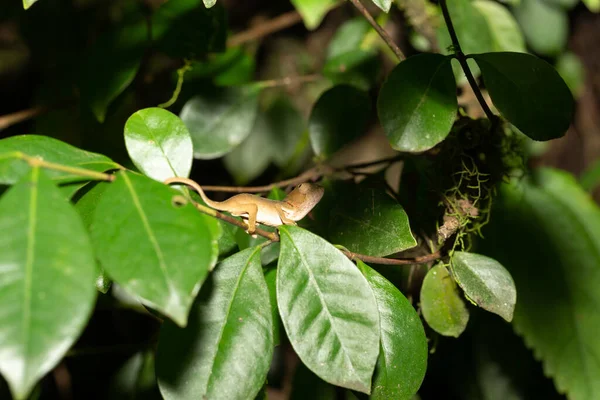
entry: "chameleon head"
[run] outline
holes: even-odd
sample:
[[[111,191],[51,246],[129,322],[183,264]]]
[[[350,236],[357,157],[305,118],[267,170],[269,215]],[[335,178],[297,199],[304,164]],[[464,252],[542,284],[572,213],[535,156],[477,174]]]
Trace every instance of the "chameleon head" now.
[[[286,211],[287,217],[295,221],[298,221],[308,214],[318,203],[324,195],[324,187],[311,183],[302,183],[289,193],[284,200],[286,202],[292,207],[290,211]]]

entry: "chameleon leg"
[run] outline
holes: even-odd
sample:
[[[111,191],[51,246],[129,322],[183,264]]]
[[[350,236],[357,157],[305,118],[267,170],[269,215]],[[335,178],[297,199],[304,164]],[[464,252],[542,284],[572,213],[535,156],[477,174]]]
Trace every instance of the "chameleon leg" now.
[[[288,225],[297,225],[296,222],[288,218],[287,217],[281,205],[277,205],[276,208],[278,214],[283,224]]]
[[[246,211],[248,215],[247,225],[248,225],[247,233],[251,235],[255,233],[256,227],[256,217],[257,219],[258,208],[256,204],[246,204],[245,207],[246,207]]]

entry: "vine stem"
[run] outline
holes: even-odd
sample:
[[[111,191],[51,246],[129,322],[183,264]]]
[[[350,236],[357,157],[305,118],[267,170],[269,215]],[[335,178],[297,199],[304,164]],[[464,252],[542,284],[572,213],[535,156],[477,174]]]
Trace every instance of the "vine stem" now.
[[[389,48],[393,51],[397,58],[401,61],[407,59],[401,49],[397,46],[389,34],[377,23],[373,17],[362,3],[358,0],[349,0],[354,6],[365,18],[376,31],[381,38],[382,38]]]
[[[460,64],[471,87],[476,97],[488,119],[493,122],[496,122],[497,117],[491,110],[486,102],[468,65],[466,56],[462,50],[455,30],[447,6],[446,0],[440,0],[440,4],[444,20],[448,29],[449,33],[454,49],[454,56]]]

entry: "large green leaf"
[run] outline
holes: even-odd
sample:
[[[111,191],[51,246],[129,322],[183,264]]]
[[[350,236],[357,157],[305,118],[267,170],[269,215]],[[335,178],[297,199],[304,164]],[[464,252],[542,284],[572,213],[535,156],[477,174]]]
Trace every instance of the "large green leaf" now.
[[[484,17],[488,24],[493,41],[493,51],[503,51],[526,52],[524,37],[518,24],[513,16],[506,7],[498,3],[488,0],[475,0],[472,4]]]
[[[425,277],[421,288],[420,299],[421,308],[425,320],[430,327],[441,335],[448,336],[459,337],[465,329],[469,320],[469,312],[462,298],[459,293],[455,282],[444,265],[438,264],[431,269]]]
[[[303,19],[305,26],[310,30],[317,28],[327,13],[337,2],[337,0],[290,0]]]
[[[504,52],[476,54],[473,57],[481,69],[486,87],[494,104],[507,119],[525,134],[535,140],[549,140],[563,136],[566,132],[572,119],[574,110],[574,103],[573,98],[568,87],[554,68],[546,62],[532,55],[522,53]]]
[[[124,134],[127,150],[135,166],[146,175],[161,182],[168,178],[176,176],[183,177],[188,177],[191,169],[193,158],[193,144],[189,133],[185,125],[177,116],[166,110],[159,108],[147,108],[136,112],[126,121]]]
[[[77,213],[51,181],[38,167],[34,168],[0,198],[0,227],[3,233],[0,237],[0,302],[3,308],[0,318],[0,369],[16,399],[25,399],[37,381],[55,366],[81,333],[91,313],[95,298],[94,282],[95,264],[89,238]]]
[[[351,251],[372,256],[385,256],[415,247],[417,243],[412,234],[407,214],[399,203],[381,189],[365,188],[356,187],[356,185],[335,185],[335,203],[329,211],[329,222],[327,232],[327,237],[331,242],[342,245]]]
[[[418,390],[424,378],[427,364],[428,346],[423,326],[417,313],[411,304],[398,289],[380,274],[359,260],[357,264],[371,286],[377,302],[380,317],[381,345],[379,357],[374,376],[372,393],[370,399],[379,399],[383,400],[392,399],[412,399]]]
[[[312,147],[316,155],[323,159],[327,158],[347,144],[354,140],[364,133],[370,114],[370,101],[366,92],[347,85],[338,85],[324,92],[314,106],[309,119],[309,130]]]
[[[598,336],[600,325],[600,209],[568,173],[550,169],[542,169],[533,176],[502,187],[490,225],[484,231],[485,238],[479,251],[496,259],[509,269],[514,279],[519,295],[513,321],[516,330],[543,363],[546,374],[553,378],[558,389],[573,400],[591,400],[600,397],[600,362],[600,342]]]
[[[464,291],[466,296],[477,305],[489,311],[499,315],[510,323],[512,319],[517,296],[514,282],[510,274],[500,263],[493,259],[479,254],[464,252],[455,252],[452,257],[451,264],[455,279]]]
[[[268,292],[260,262],[260,248],[254,247],[240,252],[221,262],[204,285],[190,315],[190,324],[184,330],[168,322],[163,326],[160,333],[157,360],[157,372],[160,390],[165,399],[211,399],[238,400],[254,399],[264,383],[271,362],[273,347],[272,319]]]
[[[457,107],[456,86],[449,57],[436,54],[421,54],[409,58],[394,68],[381,88],[377,104],[378,114],[386,135],[394,149],[407,152],[420,152],[430,149],[443,140],[448,135],[456,117]]]
[[[521,0],[519,4],[513,10],[516,19],[519,23],[525,37],[528,46],[537,53],[547,56],[555,56],[561,53],[564,49],[568,40],[569,26],[568,15],[565,11],[546,0]]]
[[[225,155],[242,142],[251,132],[258,111],[258,95],[259,91],[255,88],[223,88],[219,90],[192,97],[183,107],[180,116],[190,132],[194,146],[194,157],[201,159],[213,159]]]
[[[304,364],[321,378],[332,384],[369,393],[371,389],[371,378],[379,352],[380,330],[377,304],[370,286],[355,265],[333,246],[321,238],[301,228],[293,226],[283,226],[279,228],[281,237],[281,251],[278,265],[277,286],[278,305],[283,324],[294,349]]]
[[[188,312],[197,293],[210,268],[214,265],[218,251],[216,244],[218,229],[216,220],[208,219],[198,212],[192,204],[175,204],[173,197],[179,195],[177,191],[143,176],[122,171],[100,199],[92,227],[92,239],[101,265],[111,278],[131,294],[140,297],[143,303],[155,308],[170,317],[180,326],[186,326]]]

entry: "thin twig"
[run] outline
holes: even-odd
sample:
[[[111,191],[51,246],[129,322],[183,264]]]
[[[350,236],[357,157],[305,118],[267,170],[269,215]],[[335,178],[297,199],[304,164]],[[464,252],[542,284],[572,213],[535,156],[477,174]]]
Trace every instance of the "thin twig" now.
[[[485,100],[468,65],[466,57],[462,50],[447,7],[446,0],[440,0],[440,4],[444,20],[448,29],[454,49],[454,55],[461,66],[470,85],[476,97],[487,117],[493,123],[498,119],[491,110]]]
[[[38,106],[32,108],[0,116],[0,131],[9,127],[13,125],[30,119],[49,111],[49,108],[44,106]]]
[[[429,255],[411,258],[391,258],[375,257],[356,253],[345,250],[340,250],[351,260],[359,259],[362,261],[369,263],[385,265],[408,265],[423,264],[440,259],[442,256],[440,252],[438,251]]]
[[[290,76],[278,79],[269,80],[253,82],[251,85],[256,86],[262,88],[274,88],[284,86],[289,86],[289,85],[306,83],[315,82],[323,77],[319,74],[309,74],[311,75]]]
[[[377,23],[373,17],[360,1],[361,0],[350,0],[351,2],[372,26],[387,45],[394,53],[399,60],[402,61],[406,59],[406,58],[402,51],[395,43],[389,34]]]
[[[233,47],[262,38],[280,30],[290,27],[302,21],[301,15],[296,11],[291,11],[256,26],[250,29],[231,36],[227,41],[227,47]]]

